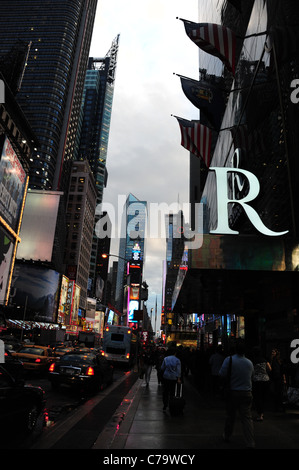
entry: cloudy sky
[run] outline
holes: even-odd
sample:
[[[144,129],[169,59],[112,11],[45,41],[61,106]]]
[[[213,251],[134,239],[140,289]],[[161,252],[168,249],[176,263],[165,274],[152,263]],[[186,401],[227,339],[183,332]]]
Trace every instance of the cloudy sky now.
[[[167,207],[177,203],[185,204],[189,203],[189,153],[180,145],[180,131],[177,121],[171,114],[191,120],[198,118],[198,111],[184,95],[177,74],[198,79],[198,48],[186,35],[183,23],[177,17],[198,22],[198,0],[125,0],[99,0],[90,54],[95,57],[103,57],[109,50],[113,39],[120,33],[119,49],[107,163],[109,177],[107,187],[104,193],[104,203],[113,205],[117,214],[122,212],[124,201],[130,192],[140,200],[147,201],[149,208],[149,217],[153,217],[151,208],[154,203]],[[154,235],[148,230],[146,242],[146,258],[144,272],[144,278],[149,286],[148,310],[155,308],[156,296],[158,299],[158,319],[161,311],[162,273],[162,262],[165,258],[166,244],[162,232]],[[111,253],[118,253],[117,227],[111,247]]]

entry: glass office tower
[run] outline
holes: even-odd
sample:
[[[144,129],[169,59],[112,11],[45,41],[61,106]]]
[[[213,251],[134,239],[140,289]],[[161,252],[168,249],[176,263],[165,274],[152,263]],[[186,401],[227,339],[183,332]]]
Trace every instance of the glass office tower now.
[[[115,81],[119,40],[119,34],[113,41],[109,50],[105,57],[99,58],[93,57],[89,58],[88,69],[86,73],[81,111],[80,123],[78,131],[78,142],[77,159],[88,161],[96,182],[97,198],[97,205],[101,204],[103,200],[103,191],[106,186],[108,177],[106,166],[109,136]],[[99,240],[94,232],[90,264],[90,295],[96,295],[95,290],[97,279],[100,274],[100,267],[103,262],[101,255],[102,240]],[[96,215],[95,223],[96,225],[100,216]]]
[[[97,0],[1,0],[0,5],[0,54],[2,61],[9,60],[13,49],[20,47],[27,48],[28,53],[20,91],[17,95],[17,99],[39,140],[40,148],[32,155],[30,173],[30,189],[64,190],[68,187],[69,165],[73,157],[78,122],[82,99],[82,94],[97,3]]]

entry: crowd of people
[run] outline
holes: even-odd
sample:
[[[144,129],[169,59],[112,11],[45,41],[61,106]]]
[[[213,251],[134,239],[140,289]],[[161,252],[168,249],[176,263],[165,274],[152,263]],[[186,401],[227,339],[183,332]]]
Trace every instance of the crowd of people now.
[[[159,385],[163,385],[163,411],[167,408],[170,398],[174,393],[176,383],[183,383],[188,376],[200,393],[217,396],[225,402],[226,408],[226,418],[223,439],[228,441],[233,432],[236,413],[239,412],[243,426],[244,437],[248,448],[254,447],[253,420],[263,421],[265,409],[270,407],[273,411],[284,411],[286,400],[286,391],[288,386],[299,388],[299,369],[291,369],[289,364],[282,360],[280,350],[273,348],[269,358],[265,357],[258,346],[249,351],[246,350],[244,341],[236,341],[233,349],[229,354],[225,354],[221,345],[214,350],[191,349],[183,346],[166,348],[161,346],[151,345],[141,350],[139,357],[139,364],[140,376],[145,379],[148,388],[153,367],[155,368]]]

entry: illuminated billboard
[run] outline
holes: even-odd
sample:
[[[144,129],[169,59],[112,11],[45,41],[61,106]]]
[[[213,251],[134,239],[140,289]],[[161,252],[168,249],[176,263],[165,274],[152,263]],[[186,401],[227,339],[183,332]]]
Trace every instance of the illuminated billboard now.
[[[70,325],[78,325],[79,304],[80,300],[80,295],[81,289],[74,281],[70,280],[69,279],[67,290],[66,299],[65,320],[65,324]]]
[[[26,182],[27,176],[19,160],[16,155],[8,138],[5,138],[0,161],[0,215],[11,228],[17,233],[24,194],[26,186]]]
[[[5,303],[9,280],[14,250],[14,242],[11,237],[8,237],[4,230],[0,226],[0,305]]]
[[[139,309],[139,302],[134,300],[131,300],[129,303],[129,308],[128,321],[131,322],[136,322],[136,320],[134,320],[134,311]]]
[[[20,234],[21,242],[18,247],[17,254],[17,259],[51,262],[59,205],[63,192],[30,190],[27,195]]]
[[[76,325],[78,324],[78,317],[79,307],[81,288],[76,284],[74,284],[73,293],[73,298],[71,312],[71,324]]]
[[[130,288],[130,300],[139,300],[139,296],[140,286],[135,286],[131,285]]]
[[[65,276],[63,274],[61,284],[60,295],[58,311],[58,323],[65,323],[65,319],[67,299],[67,295],[69,279]]]
[[[61,284],[60,280],[61,276],[59,273],[51,269],[40,266],[23,264],[16,264],[13,275],[10,298],[15,307],[14,312],[16,319],[23,319],[24,315],[26,320],[50,323],[56,322]]]

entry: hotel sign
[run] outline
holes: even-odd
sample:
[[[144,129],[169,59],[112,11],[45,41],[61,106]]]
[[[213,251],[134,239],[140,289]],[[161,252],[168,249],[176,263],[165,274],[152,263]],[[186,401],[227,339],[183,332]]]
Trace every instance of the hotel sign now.
[[[264,235],[273,237],[285,235],[289,232],[288,230],[281,232],[274,232],[266,227],[261,220],[258,214],[249,204],[252,201],[257,197],[260,191],[260,185],[256,176],[252,173],[244,169],[227,167],[210,167],[210,171],[215,171],[216,175],[217,201],[218,224],[216,230],[210,230],[210,234],[239,234],[239,232],[231,229],[229,226],[228,204],[232,203],[241,205],[250,221],[257,230]],[[237,199],[234,194],[230,198],[228,195],[228,177],[231,172],[238,176],[242,175],[247,180],[248,186],[248,193],[241,199]]]

